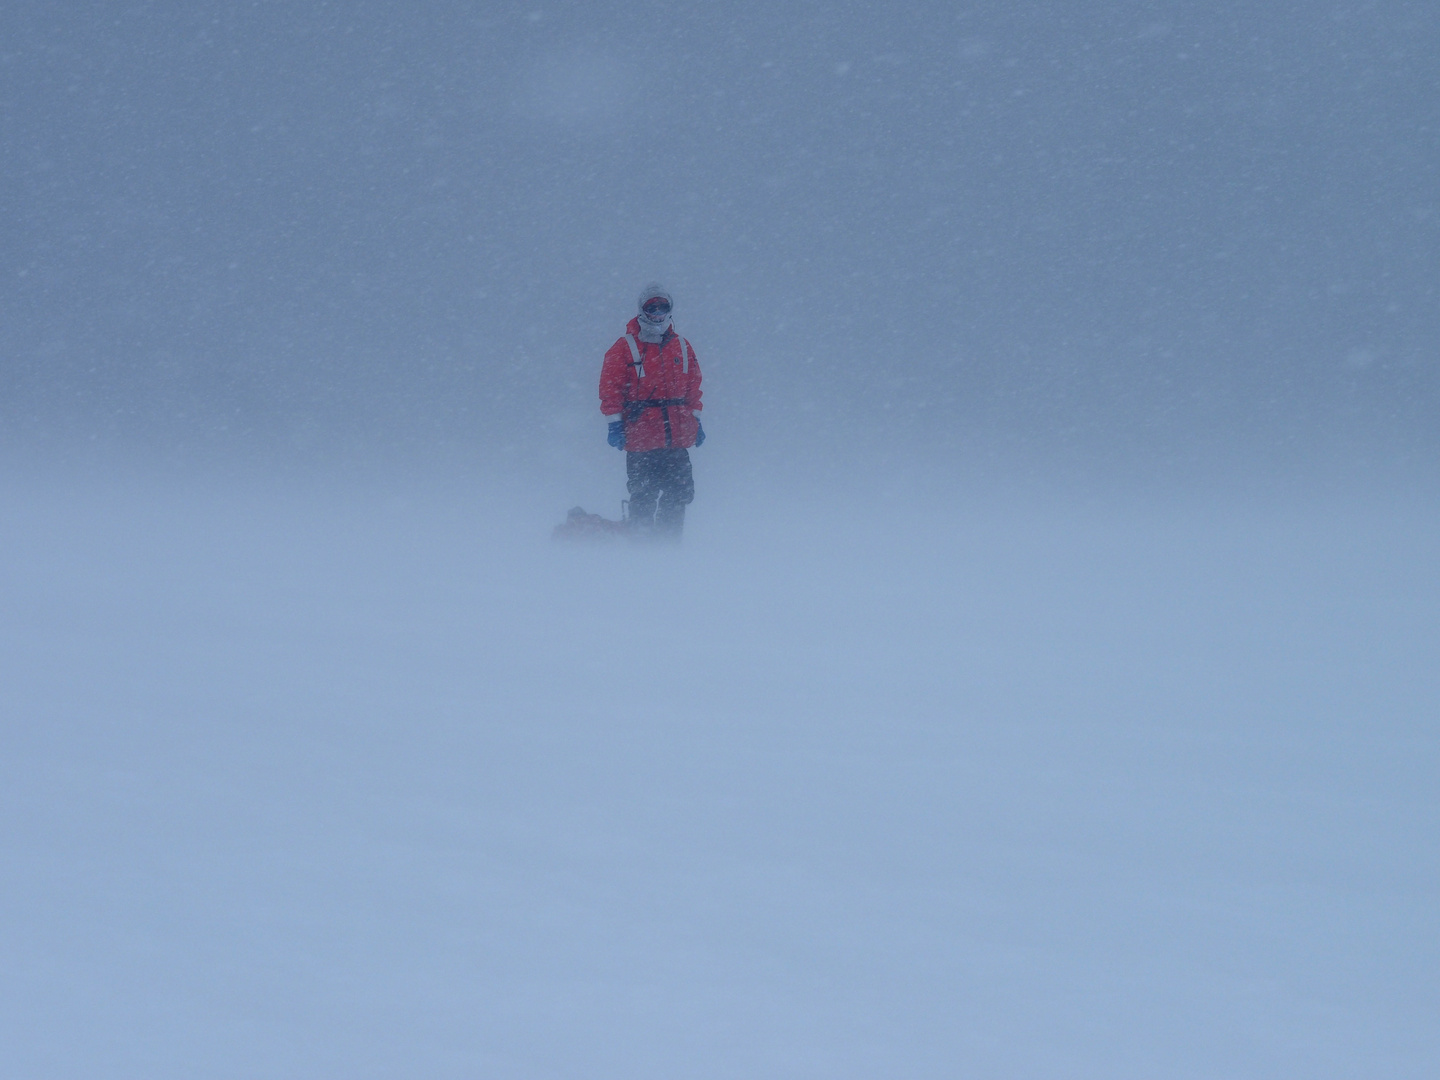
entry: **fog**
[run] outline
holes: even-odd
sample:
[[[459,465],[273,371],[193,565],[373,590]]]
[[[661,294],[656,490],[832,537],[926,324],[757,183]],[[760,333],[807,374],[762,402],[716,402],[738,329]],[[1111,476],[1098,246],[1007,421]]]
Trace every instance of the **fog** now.
[[[1186,478],[1270,457],[1295,470],[1410,465],[1434,457],[1437,231],[1432,5],[1124,4],[901,5],[837,11],[830,5],[621,6],[177,4],[7,4],[3,27],[3,332],[6,439],[113,440],[191,458],[201,449],[359,452],[381,440],[422,455],[437,438],[489,451],[514,443],[556,483],[594,441],[593,373],[643,281],[658,275],[678,295],[677,323],[711,364],[714,433],[732,450],[865,459],[894,451],[938,471],[983,452],[1050,463],[1081,454],[1122,473],[1146,458]]]
[[[1440,652],[1437,181],[1437,10],[1425,4],[590,5],[316,4],[8,4],[0,16],[0,1061],[29,1077],[1432,1076],[1436,1065]],[[650,279],[665,281],[705,375],[704,444],[683,547],[550,541],[569,506],[617,516],[625,478],[595,397],[600,361]]]

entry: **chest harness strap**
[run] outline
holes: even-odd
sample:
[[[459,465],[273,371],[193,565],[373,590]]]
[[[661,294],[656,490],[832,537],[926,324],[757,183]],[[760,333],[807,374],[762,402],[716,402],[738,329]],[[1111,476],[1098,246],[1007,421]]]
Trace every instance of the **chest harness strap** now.
[[[632,355],[632,364],[636,369],[637,377],[641,378],[645,376],[642,353],[634,336],[627,333],[624,337]],[[680,345],[682,369],[682,373],[688,376],[688,371],[690,352],[687,341],[677,334]]]

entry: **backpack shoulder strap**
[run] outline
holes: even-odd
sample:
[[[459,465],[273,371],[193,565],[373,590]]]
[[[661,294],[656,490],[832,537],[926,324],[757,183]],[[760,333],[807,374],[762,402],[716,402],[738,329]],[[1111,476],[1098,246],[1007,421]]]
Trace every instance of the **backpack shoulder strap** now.
[[[645,373],[644,372],[642,356],[638,344],[633,335],[626,333],[624,336],[632,356],[632,362],[636,369],[638,377],[643,378]]]
[[[677,334],[680,344],[682,363],[682,373],[688,376],[689,357],[688,344],[685,339]]]

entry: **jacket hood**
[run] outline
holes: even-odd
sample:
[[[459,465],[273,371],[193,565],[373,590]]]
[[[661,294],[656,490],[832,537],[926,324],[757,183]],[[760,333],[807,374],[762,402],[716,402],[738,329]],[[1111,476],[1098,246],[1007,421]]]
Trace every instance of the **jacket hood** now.
[[[637,298],[637,313],[648,300],[658,297],[663,299],[670,304],[673,311],[674,303],[673,298],[666,288],[658,282],[650,282],[640,292]]]

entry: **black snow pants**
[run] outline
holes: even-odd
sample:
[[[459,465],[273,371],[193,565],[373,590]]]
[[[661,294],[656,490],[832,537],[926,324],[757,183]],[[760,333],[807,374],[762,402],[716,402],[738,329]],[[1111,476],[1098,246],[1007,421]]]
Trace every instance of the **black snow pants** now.
[[[668,448],[626,453],[629,500],[628,517],[633,529],[670,539],[679,539],[683,528],[685,508],[694,499],[694,481],[688,450],[684,448]]]

